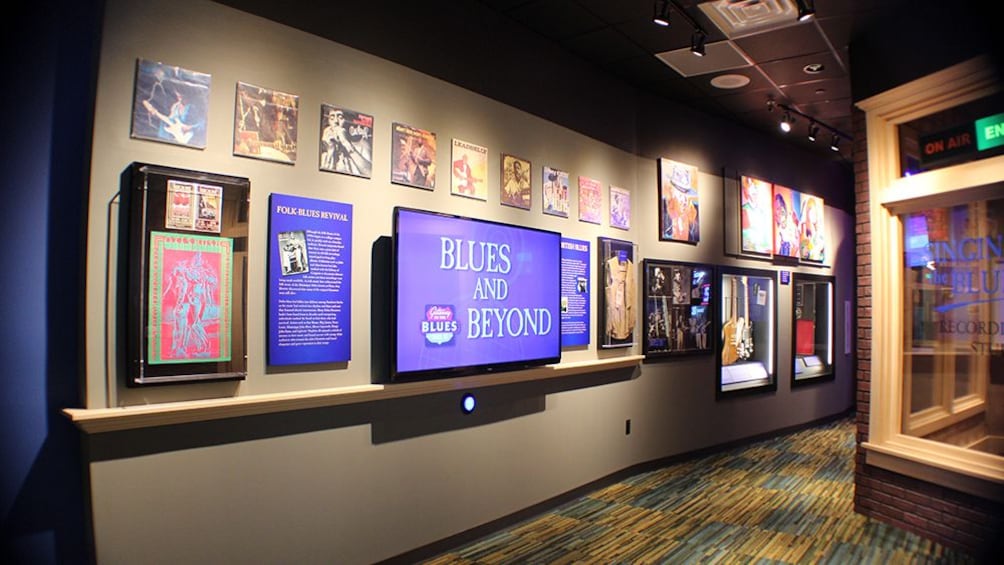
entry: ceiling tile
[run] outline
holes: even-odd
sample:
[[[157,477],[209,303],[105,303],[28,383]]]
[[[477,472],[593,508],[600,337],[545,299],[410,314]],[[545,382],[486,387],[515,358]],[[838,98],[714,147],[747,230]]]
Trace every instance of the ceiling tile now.
[[[781,88],[787,98],[799,101],[799,104],[813,104],[842,99],[848,99],[852,96],[849,80],[841,78],[842,79],[829,79],[805,82],[786,86]]]
[[[740,38],[735,40],[739,47],[753,59],[761,63],[788,58],[798,55],[829,51],[829,47],[820,30],[811,19],[809,22],[751,36]]]
[[[717,97],[717,102],[730,111],[734,113],[741,114],[753,112],[762,112],[767,113],[766,100],[770,98],[775,100],[779,99],[777,92],[771,88],[764,89],[753,89]]]
[[[736,69],[715,73],[691,77],[689,80],[706,94],[713,97],[727,97],[746,92],[774,90],[771,82],[755,67]],[[747,77],[750,81],[748,85],[735,89],[725,89],[716,87],[710,82],[715,78],[724,75],[741,75]],[[766,99],[766,95],[761,100],[762,104]]]
[[[537,0],[516,6],[507,12],[514,19],[547,37],[557,40],[561,40],[590,31],[598,29],[605,26],[604,22],[585,9],[567,0]]]
[[[644,50],[626,36],[613,28],[609,27],[575,36],[563,42],[565,46],[574,52],[590,60],[600,63],[616,60],[642,56],[646,54]]]
[[[656,54],[660,59],[683,76],[687,77],[712,73],[718,73],[725,70],[749,67],[752,62],[741,52],[737,50],[731,42],[727,41],[706,44],[706,55],[702,57],[695,56],[690,50],[688,41],[688,47]]]
[[[689,48],[692,31],[689,27],[675,25],[668,27],[659,26],[653,23],[650,17],[632,20],[616,25],[617,29],[635,40],[650,53],[657,53],[685,47]]]
[[[620,0],[613,2],[609,0],[575,0],[575,2],[609,24],[616,24],[642,18],[646,19],[650,25],[656,25],[652,22],[653,12],[653,0]]]
[[[846,80],[847,74],[834,56],[827,51],[765,63],[760,65],[761,70],[777,85],[783,87],[806,82],[811,82],[820,80],[841,78]],[[804,69],[808,64],[823,64],[823,71],[813,74],[807,73]]]

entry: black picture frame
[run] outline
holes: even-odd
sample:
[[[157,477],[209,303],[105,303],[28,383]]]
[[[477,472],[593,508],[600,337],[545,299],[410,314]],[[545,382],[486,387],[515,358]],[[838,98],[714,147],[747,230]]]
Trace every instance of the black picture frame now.
[[[719,308],[718,312],[720,341],[718,343],[716,359],[716,397],[720,399],[730,396],[777,391],[777,271],[770,270],[730,267],[718,267]]]
[[[602,283],[595,286],[603,289],[598,298],[598,315],[599,322],[597,326],[598,344],[601,349],[622,348],[634,346],[635,340],[635,330],[638,309],[636,295],[638,289],[634,244],[628,241],[598,236],[597,254],[599,262],[596,276],[601,278]]]
[[[835,277],[829,276],[795,272],[792,276],[793,305],[791,314],[792,328],[792,362],[791,383],[793,387],[833,380],[836,373],[834,348],[835,302]]]
[[[128,386],[200,381],[243,380],[247,371],[247,263],[250,181],[243,178],[134,162],[123,172],[121,186],[117,340],[125,354],[120,368]]]
[[[711,355],[716,349],[715,318],[717,299],[715,269],[712,265],[653,259],[644,259],[643,264],[643,278],[642,295],[643,307],[642,330],[642,352],[646,360],[687,355]]]

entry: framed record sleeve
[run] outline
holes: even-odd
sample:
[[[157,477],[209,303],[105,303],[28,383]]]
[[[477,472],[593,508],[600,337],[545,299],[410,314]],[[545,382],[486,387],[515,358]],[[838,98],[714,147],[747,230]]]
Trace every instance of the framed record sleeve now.
[[[249,185],[248,179],[133,162],[124,175],[121,196],[119,325],[128,386],[177,382],[244,379],[246,372],[246,288]]]

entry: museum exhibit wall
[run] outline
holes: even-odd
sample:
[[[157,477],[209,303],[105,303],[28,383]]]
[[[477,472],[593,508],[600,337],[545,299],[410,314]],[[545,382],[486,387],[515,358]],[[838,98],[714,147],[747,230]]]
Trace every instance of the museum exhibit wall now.
[[[791,286],[778,286],[777,391],[716,400],[714,356],[696,356],[552,380],[478,389],[479,409],[469,417],[459,413],[460,390],[389,400],[85,435],[95,547],[99,562],[320,562],[363,563],[388,558],[505,516],[632,466],[842,414],[853,405],[851,356],[844,353],[844,303],[853,297],[853,221],[846,212],[828,205],[826,220],[830,254],[824,266],[775,267],[768,262],[724,256],[723,171],[749,164],[722,162],[713,146],[688,145],[687,139],[715,142],[673,130],[673,115],[658,113],[666,134],[660,139],[655,124],[647,132],[652,152],[699,166],[702,234],[699,245],[659,242],[656,212],[658,196],[656,156],[632,154],[477,94],[345,46],[214,3],[155,1],[138,4],[114,0],[107,3],[97,88],[87,237],[86,406],[90,410],[369,385],[375,360],[388,355],[387,345],[371,341],[371,307],[386,284],[371,278],[379,268],[375,243],[391,234],[392,207],[400,205],[552,230],[592,244],[592,333],[597,326],[596,237],[605,236],[636,242],[636,259],[655,258],[802,271],[836,276],[836,377],[832,381],[791,389]],[[250,178],[247,311],[248,375],[244,381],[129,388],[118,365],[122,353],[115,345],[118,193],[122,172],[134,161]],[[275,192],[352,204],[351,360],[346,363],[285,368],[265,366],[265,330],[268,196]],[[212,74],[207,149],[201,150],[129,138],[137,57]],[[431,192],[390,183],[390,123],[399,121],[437,133],[439,169],[447,170],[450,140],[457,137],[489,148],[488,201],[451,196],[445,173]],[[232,156],[235,86],[240,81],[299,95],[298,158],[292,165]],[[318,171],[318,136],[322,102],[374,115],[374,176],[366,179]],[[832,187],[833,170],[822,165],[814,177],[804,165],[781,170],[786,161],[797,162],[804,153],[755,137],[749,151],[764,169],[749,172],[812,193],[815,186]],[[532,161],[533,201],[529,212],[499,204],[499,155],[504,151]],[[569,219],[541,213],[541,166],[569,171],[572,193]],[[577,220],[576,179],[580,174],[602,182],[604,219],[599,226]],[[631,230],[609,227],[608,188],[612,184],[632,191]],[[562,363],[586,362],[640,354],[640,344],[628,349],[599,350],[592,334],[590,346],[563,350]]]

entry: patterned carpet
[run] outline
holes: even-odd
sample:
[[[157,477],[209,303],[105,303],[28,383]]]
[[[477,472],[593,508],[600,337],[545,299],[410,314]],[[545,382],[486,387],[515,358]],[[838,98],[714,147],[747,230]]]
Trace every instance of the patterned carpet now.
[[[454,564],[675,563],[975,563],[970,556],[853,513],[854,420],[842,420],[632,477],[526,521],[425,562],[431,565]]]

